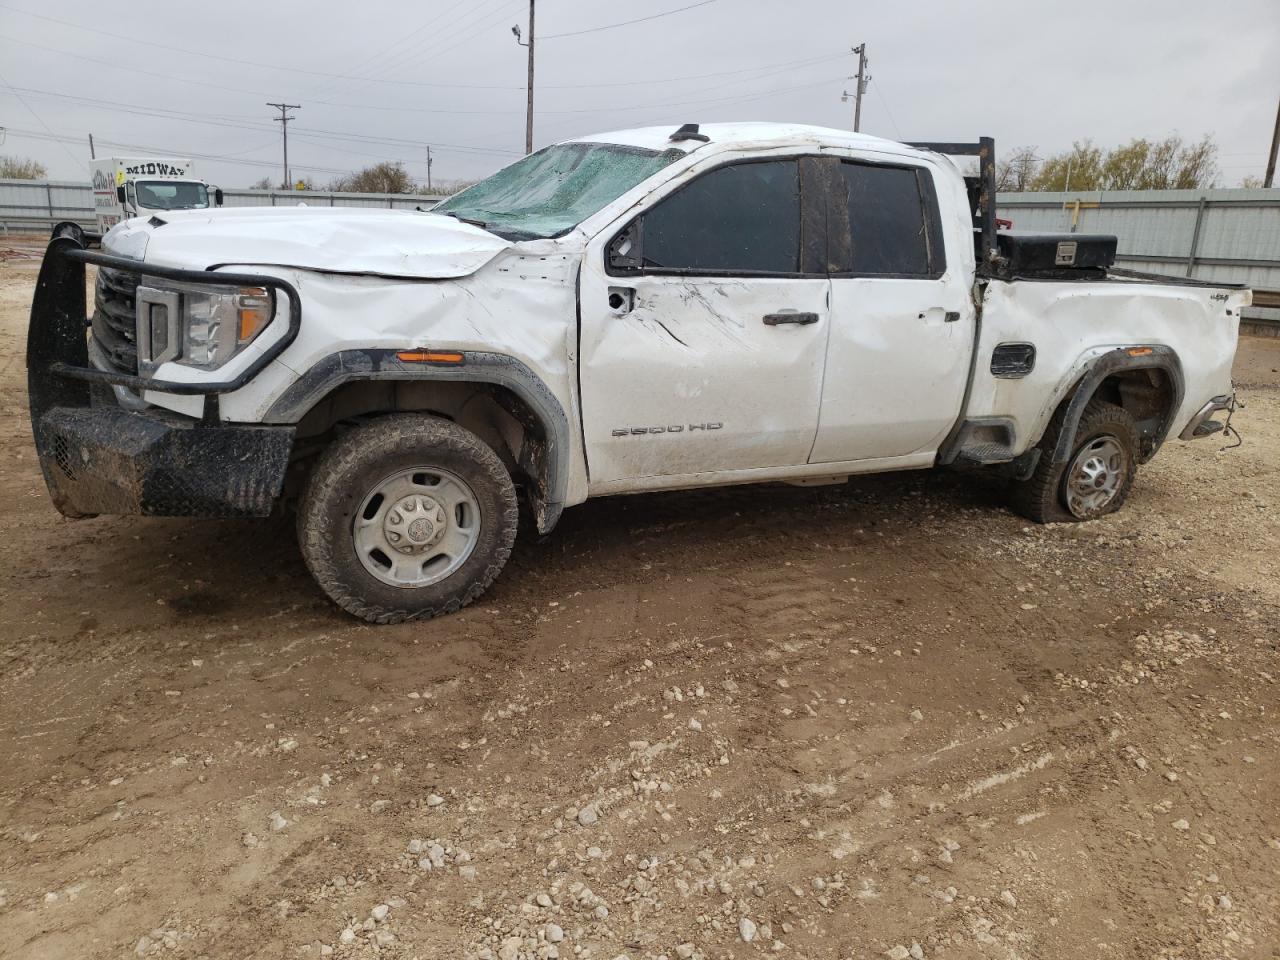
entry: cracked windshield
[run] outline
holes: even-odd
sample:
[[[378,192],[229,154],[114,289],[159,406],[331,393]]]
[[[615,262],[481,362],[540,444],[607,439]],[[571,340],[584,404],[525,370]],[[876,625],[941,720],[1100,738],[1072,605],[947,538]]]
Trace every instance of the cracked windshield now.
[[[679,150],[656,151],[621,145],[582,143],[568,143],[547,148],[522,159],[438,206],[433,211],[475,224],[508,239],[534,239],[561,235],[684,154]]]

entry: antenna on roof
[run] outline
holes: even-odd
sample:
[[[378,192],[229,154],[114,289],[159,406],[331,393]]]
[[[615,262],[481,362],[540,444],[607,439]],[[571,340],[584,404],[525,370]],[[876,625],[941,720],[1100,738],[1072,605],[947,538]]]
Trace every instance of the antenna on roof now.
[[[699,125],[696,123],[685,123],[668,138],[672,142],[679,142],[687,140],[694,140],[704,142],[710,142],[710,137],[699,132]]]

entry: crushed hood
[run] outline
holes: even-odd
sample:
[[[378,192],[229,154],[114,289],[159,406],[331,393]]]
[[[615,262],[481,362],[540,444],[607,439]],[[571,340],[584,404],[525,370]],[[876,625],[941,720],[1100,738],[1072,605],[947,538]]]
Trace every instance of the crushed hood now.
[[[112,229],[103,242],[106,251],[179,268],[202,269],[217,265],[276,265],[324,271],[444,280],[472,274],[512,244],[484,230],[443,215],[388,209],[309,207],[246,207],[157,213],[154,218],[129,220]]]

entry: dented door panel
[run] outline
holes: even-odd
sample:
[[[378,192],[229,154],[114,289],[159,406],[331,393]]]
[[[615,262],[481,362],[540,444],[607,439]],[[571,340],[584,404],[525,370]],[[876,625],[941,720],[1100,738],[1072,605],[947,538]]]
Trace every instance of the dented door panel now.
[[[608,277],[587,258],[582,286],[581,384],[584,440],[592,485],[633,479],[804,464],[816,429],[826,331],[828,281],[818,278]],[[793,311],[817,317],[806,323],[766,323],[764,317]],[[629,289],[620,307],[609,306],[610,290]]]

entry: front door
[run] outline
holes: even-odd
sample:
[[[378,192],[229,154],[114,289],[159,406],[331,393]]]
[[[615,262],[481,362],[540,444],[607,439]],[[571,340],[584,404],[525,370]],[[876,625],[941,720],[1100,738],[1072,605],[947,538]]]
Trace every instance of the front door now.
[[[681,477],[806,464],[817,428],[827,336],[829,281],[821,264],[805,263],[801,207],[801,162],[792,156],[726,163],[668,190],[637,218],[603,232],[588,248],[581,283],[580,379],[586,453],[592,487],[619,490],[654,477]]]

